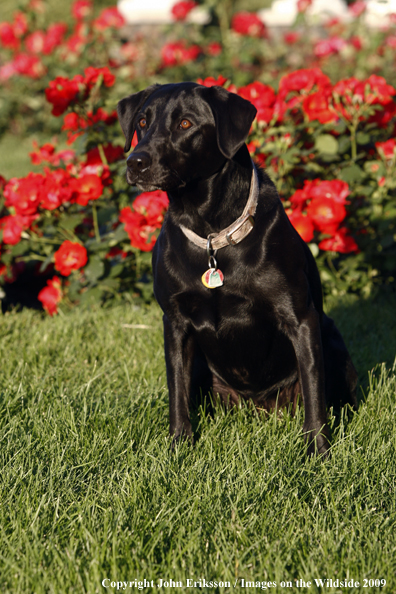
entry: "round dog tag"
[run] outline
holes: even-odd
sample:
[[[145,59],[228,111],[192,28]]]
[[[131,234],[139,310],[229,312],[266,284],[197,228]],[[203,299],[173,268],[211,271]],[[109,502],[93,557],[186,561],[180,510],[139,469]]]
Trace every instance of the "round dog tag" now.
[[[210,268],[202,275],[201,280],[205,287],[212,289],[222,286],[224,281],[224,276],[220,269]]]

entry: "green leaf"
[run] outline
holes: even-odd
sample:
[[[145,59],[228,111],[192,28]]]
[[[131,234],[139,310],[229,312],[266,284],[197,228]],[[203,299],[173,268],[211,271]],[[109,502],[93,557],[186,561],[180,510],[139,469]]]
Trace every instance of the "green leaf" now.
[[[96,237],[91,239],[90,239],[85,242],[85,247],[91,252],[97,252],[101,250],[106,252],[108,249],[109,243],[105,240],[103,240],[97,241]]]
[[[362,170],[357,164],[353,164],[348,166],[341,170],[339,177],[344,181],[350,184],[361,181],[364,175]]]
[[[393,237],[393,235],[389,234],[383,237],[380,242],[383,248],[387,248],[391,246],[395,243]]]
[[[80,303],[85,305],[89,305],[97,303],[102,299],[103,295],[103,290],[98,287],[94,287],[94,288],[89,289],[83,293],[80,297]]]
[[[359,131],[356,136],[357,143],[361,145],[365,145],[369,143],[371,139],[370,135],[365,132]]]
[[[364,167],[365,171],[377,179],[379,177],[384,176],[386,172],[385,167],[383,162],[379,160],[369,160],[364,163]]]
[[[110,275],[109,276],[113,278],[120,276],[123,271],[124,267],[124,264],[122,263],[118,263],[111,267]]]
[[[69,215],[67,217],[63,217],[59,224],[60,227],[66,230],[73,230],[79,225],[80,225],[83,220],[85,215],[82,212],[81,214]]]
[[[113,235],[112,241],[110,243],[111,245],[115,245],[120,242],[128,239],[128,235],[126,231],[125,230],[123,223],[122,225],[119,225]]]
[[[338,142],[336,138],[329,134],[322,134],[317,137],[315,141],[315,149],[319,151],[320,153],[324,153],[334,155],[338,153],[339,149]]]
[[[117,213],[118,212],[116,208],[113,206],[109,206],[111,207],[105,207],[100,209],[97,214],[99,227],[107,223],[112,220]]]
[[[347,128],[346,124],[344,120],[341,120],[335,124],[331,123],[331,129],[341,135],[345,133],[347,129]]]
[[[44,272],[53,259],[53,254],[51,249],[51,252],[47,257],[41,264],[39,270],[40,272]]]
[[[89,282],[94,282],[98,280],[104,273],[105,268],[103,262],[99,257],[95,255],[90,257],[88,265],[85,267],[84,272]]]
[[[349,137],[347,136],[342,136],[338,139],[339,151],[340,154],[349,153],[351,149],[351,142]]]
[[[98,287],[104,291],[108,291],[113,292],[118,291],[120,284],[120,279],[112,278],[107,278],[99,284]]]
[[[16,257],[24,254],[29,251],[30,247],[28,242],[24,241],[21,241],[17,244],[12,246],[11,251],[13,257]]]

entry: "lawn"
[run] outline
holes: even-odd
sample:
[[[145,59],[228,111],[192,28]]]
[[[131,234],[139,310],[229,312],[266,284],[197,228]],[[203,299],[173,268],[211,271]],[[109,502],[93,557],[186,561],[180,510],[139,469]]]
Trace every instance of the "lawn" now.
[[[263,589],[263,582],[272,582],[272,591],[329,592],[396,592],[396,455],[395,370],[392,366],[396,350],[393,295],[384,295],[364,301],[351,296],[328,300],[327,308],[339,324],[357,367],[362,385],[360,410],[347,421],[345,413],[339,422],[332,417],[332,458],[325,462],[305,459],[302,432],[303,410],[294,418],[282,413],[265,419],[246,407],[232,413],[219,409],[210,417],[202,407],[193,416],[198,438],[194,447],[184,443],[171,455],[167,433],[167,396],[160,313],[156,304],[146,308],[127,304],[105,309],[78,310],[53,318],[28,310],[3,314],[0,324],[2,372],[0,382],[2,461],[0,501],[0,569],[2,592],[22,593],[113,592],[112,582],[131,582],[124,591],[138,591],[138,581],[154,582],[143,591],[182,591],[173,587],[156,588],[162,580],[186,583],[186,579],[230,582],[230,586],[204,587],[208,592],[245,591],[246,581],[261,582],[249,591]],[[337,580],[354,580],[355,587],[333,587]],[[316,586],[314,579],[332,579],[328,586]]]

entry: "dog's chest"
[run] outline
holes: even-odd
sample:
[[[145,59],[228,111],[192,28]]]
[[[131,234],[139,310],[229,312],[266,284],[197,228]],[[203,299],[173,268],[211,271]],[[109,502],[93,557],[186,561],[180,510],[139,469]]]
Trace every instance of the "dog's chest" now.
[[[273,314],[263,301],[257,302],[248,297],[235,293],[219,293],[223,289],[206,290],[212,292],[218,291],[215,295],[188,294],[179,300],[179,313],[192,328],[192,332],[212,372],[229,386],[233,386],[243,391],[265,386],[264,376],[272,379],[279,376],[279,363],[282,353],[289,352],[291,347],[287,337],[276,328]]]
[[[226,352],[229,348],[234,349],[236,344],[243,344],[248,345],[252,343],[252,337],[256,338],[258,333],[262,335],[261,342],[263,348],[271,338],[273,331],[270,312],[266,310],[264,304],[255,302],[251,296],[236,292],[227,291],[223,287],[196,292],[190,291],[178,296],[177,301],[179,313],[191,328],[201,344],[205,344],[207,349],[219,348]],[[265,327],[267,331],[263,332],[260,329]]]

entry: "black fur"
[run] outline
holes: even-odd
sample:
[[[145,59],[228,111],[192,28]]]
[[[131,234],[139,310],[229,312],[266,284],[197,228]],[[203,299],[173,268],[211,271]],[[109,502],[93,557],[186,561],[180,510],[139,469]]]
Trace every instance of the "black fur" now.
[[[224,286],[210,290],[201,283],[201,276],[209,266],[206,252],[187,239],[180,228],[181,224],[203,237],[221,231],[240,216],[248,199],[252,167],[245,140],[257,110],[249,102],[219,87],[206,88],[193,82],[153,86],[121,101],[118,109],[128,151],[135,128],[140,142],[128,158],[127,181],[147,191],[159,188],[168,191],[170,205],[153,253],[154,288],[156,297],[163,311],[165,350],[170,408],[170,433],[177,439],[182,436],[192,437],[189,407],[192,391],[207,384],[227,403],[236,403],[242,397],[267,410],[290,404],[294,407],[301,393],[305,411],[304,431],[309,453],[326,454],[329,449],[326,404],[338,408],[347,403],[356,407],[356,373],[342,338],[333,321],[323,313],[321,283],[315,261],[309,249],[289,222],[274,185],[265,172],[259,170],[260,191],[254,229],[240,244],[219,249],[217,256],[218,264],[224,275]],[[185,130],[179,126],[185,118],[193,125]]]

